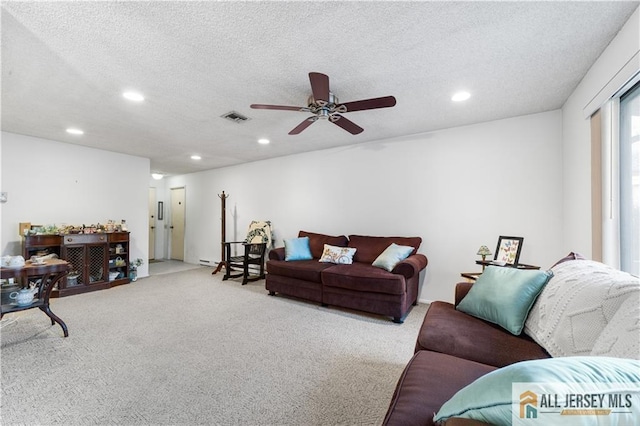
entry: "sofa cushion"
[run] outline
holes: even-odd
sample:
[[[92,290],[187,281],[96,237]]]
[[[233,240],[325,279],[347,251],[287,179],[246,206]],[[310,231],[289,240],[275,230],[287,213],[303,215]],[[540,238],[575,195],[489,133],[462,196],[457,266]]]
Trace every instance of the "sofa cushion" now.
[[[350,235],[348,245],[357,249],[357,251],[354,257],[354,262],[359,262],[372,264],[376,259],[390,244],[394,243],[399,245],[415,247],[411,254],[415,254],[420,246],[422,239],[419,237],[380,237],[370,236]]]
[[[589,260],[568,260],[553,267],[554,276],[544,288],[530,312],[523,330],[548,351],[553,357],[567,356],[590,355],[597,340],[625,300],[640,291],[640,280],[630,274],[612,268],[604,264]],[[627,326],[637,323],[639,318],[628,318]]]
[[[526,335],[515,336],[498,326],[456,310],[453,304],[440,301],[435,301],[430,304],[417,338],[416,350],[429,350],[444,353],[495,366],[500,367],[524,360],[548,358],[549,354],[539,345]]]
[[[338,264],[352,264],[354,255],[357,250],[353,248],[333,246],[325,243],[323,252],[321,257],[318,261],[322,262]]]
[[[267,273],[269,274],[292,278],[319,283],[321,282],[321,272],[326,269],[335,265],[328,263],[321,263],[314,259],[310,260],[304,260],[292,262],[276,260],[269,260],[267,263]]]
[[[347,237],[343,235],[339,236],[332,236],[328,235],[309,232],[300,230],[298,237],[308,237],[312,256],[316,259],[319,259],[322,255],[324,249],[324,245],[327,244],[342,247],[346,247],[348,242]]]
[[[359,291],[401,295],[406,292],[406,281],[402,275],[394,274],[379,268],[366,264],[356,262],[351,265],[335,265],[322,271],[321,275],[323,286],[335,287]]]
[[[414,251],[414,247],[408,246],[403,246],[392,243],[373,261],[372,266],[379,267],[391,272],[395,267],[398,263],[405,259]]]
[[[471,383],[478,378],[496,369],[490,366],[439,353],[427,351],[420,351],[414,355],[407,365],[398,382],[383,424],[389,426],[434,425],[433,420],[434,415],[446,401],[452,397],[458,390]]]
[[[529,270],[522,270],[506,267],[488,266],[471,288],[469,292],[457,306],[458,310],[499,325],[515,335],[519,335],[523,329],[526,318],[535,300],[553,274],[549,271]]]
[[[478,420],[494,425],[511,425],[514,418],[522,420],[516,424],[527,424],[527,419],[534,424],[609,425],[636,425],[640,409],[640,361],[636,360],[602,357],[562,357],[520,362],[488,373],[460,390],[442,406],[434,419],[436,423],[444,421],[451,417],[462,417]],[[603,410],[601,415],[587,414],[597,409]],[[551,403],[542,404],[546,396]],[[530,419],[525,410],[531,414],[536,416]],[[613,396],[620,397],[618,404]],[[611,413],[605,414],[609,409],[613,409]]]

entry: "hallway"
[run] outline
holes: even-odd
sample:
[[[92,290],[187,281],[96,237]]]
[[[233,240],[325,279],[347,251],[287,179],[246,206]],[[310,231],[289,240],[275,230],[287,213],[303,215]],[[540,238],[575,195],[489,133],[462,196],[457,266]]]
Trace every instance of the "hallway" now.
[[[176,260],[159,260],[150,262],[149,267],[149,275],[152,276],[195,269],[206,267],[201,265],[195,264],[191,264]]]

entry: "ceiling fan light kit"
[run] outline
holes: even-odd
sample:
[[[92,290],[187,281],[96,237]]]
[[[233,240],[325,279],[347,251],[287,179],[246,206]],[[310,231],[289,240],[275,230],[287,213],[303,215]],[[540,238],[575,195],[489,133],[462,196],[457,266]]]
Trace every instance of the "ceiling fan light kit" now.
[[[373,109],[392,107],[396,105],[396,99],[392,96],[388,96],[349,102],[341,104],[336,96],[330,91],[329,84],[329,77],[323,73],[311,72],[309,76],[312,92],[307,101],[307,106],[303,107],[259,104],[253,104],[249,107],[253,109],[261,109],[282,110],[304,112],[315,114],[306,119],[301,123],[289,132],[289,135],[296,135],[300,133],[316,121],[320,119],[324,119],[340,127],[354,135],[361,133],[364,129],[341,115],[349,112]]]

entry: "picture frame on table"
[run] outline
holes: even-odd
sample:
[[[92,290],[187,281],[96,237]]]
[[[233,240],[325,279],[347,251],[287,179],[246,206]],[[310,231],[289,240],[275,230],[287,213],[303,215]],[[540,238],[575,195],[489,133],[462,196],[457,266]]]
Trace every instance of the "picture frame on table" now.
[[[512,265],[517,265],[518,263],[523,244],[524,237],[503,236],[499,236],[498,243],[495,251],[494,262]]]

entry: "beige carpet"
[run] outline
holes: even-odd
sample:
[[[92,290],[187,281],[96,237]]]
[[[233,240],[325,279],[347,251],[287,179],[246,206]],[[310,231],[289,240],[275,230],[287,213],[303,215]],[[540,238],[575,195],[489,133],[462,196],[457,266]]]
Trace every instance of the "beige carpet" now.
[[[268,297],[262,280],[242,287],[238,281],[221,281],[221,275],[211,276],[211,268],[200,268],[182,272],[155,276],[108,290],[52,300],[52,310],[68,324],[70,336],[64,339],[59,325],[51,326],[48,318],[39,309],[6,315],[1,332],[1,425],[10,425],[354,425],[381,424],[397,380],[412,354],[418,329],[426,311],[426,305],[415,306],[403,325],[394,324],[389,319],[335,308],[323,308],[315,304],[278,296]]]

